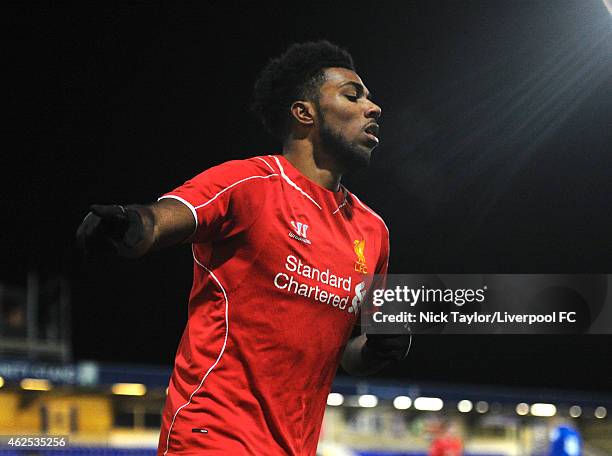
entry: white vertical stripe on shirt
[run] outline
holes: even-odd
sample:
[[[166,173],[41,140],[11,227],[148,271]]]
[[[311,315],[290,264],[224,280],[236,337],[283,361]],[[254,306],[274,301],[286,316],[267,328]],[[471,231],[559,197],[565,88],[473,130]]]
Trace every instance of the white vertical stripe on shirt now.
[[[213,369],[216,367],[224,353],[227,343],[229,331],[228,310],[229,301],[225,290],[221,283],[211,270],[202,264],[196,257],[194,249],[192,244],[192,252],[194,260],[197,264],[210,274],[221,290],[223,294],[225,302],[225,335],[223,345],[216,360],[204,375],[198,386],[191,394],[188,401],[177,409],[174,415],[170,426],[169,427],[167,436],[166,447],[163,455],[167,454],[169,447],[169,443],[171,432],[177,416],[180,411],[191,403],[193,397],[202,387],[204,382]]]

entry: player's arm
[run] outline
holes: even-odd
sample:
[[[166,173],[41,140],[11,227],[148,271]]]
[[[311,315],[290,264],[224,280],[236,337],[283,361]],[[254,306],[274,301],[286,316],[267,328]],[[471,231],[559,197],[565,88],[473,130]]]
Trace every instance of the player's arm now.
[[[373,374],[381,370],[394,361],[399,361],[405,358],[410,348],[411,340],[410,334],[395,335],[375,334],[361,334],[355,335],[355,333],[361,331],[354,331],[345,348],[341,362],[343,369],[352,375],[360,376]]]
[[[91,211],[87,214],[77,231],[77,241],[80,247],[89,255],[99,253],[103,251],[113,251],[121,256],[133,258],[142,256],[150,251],[177,244],[184,241],[192,235],[196,227],[196,222],[192,212],[186,205],[174,199],[163,199],[157,202],[146,205],[94,205],[90,207]]]
[[[350,338],[345,348],[341,362],[341,365],[345,371],[351,375],[360,376],[369,375],[378,372],[386,366],[391,363],[391,360],[381,359],[377,359],[370,354],[372,354],[366,347],[366,343],[367,339],[365,333],[360,335]]]
[[[400,334],[362,334],[360,325],[356,324],[352,334],[345,348],[341,362],[342,367],[351,375],[369,375],[377,372],[394,361],[403,360],[407,355],[412,341],[410,333]],[[381,253],[375,271],[376,275],[383,278],[382,284],[386,283],[386,276],[388,267],[389,247],[388,232],[385,227],[382,233]]]

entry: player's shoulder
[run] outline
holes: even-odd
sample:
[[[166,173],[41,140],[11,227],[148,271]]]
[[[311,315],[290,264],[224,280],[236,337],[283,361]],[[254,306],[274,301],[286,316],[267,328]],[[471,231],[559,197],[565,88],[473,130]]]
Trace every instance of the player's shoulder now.
[[[271,163],[272,161],[269,156],[255,156],[250,158],[231,160],[209,167],[205,172],[220,174],[224,174],[229,177],[235,177],[266,176],[277,173],[276,172]]]
[[[244,187],[238,184],[248,183],[250,188],[253,185],[263,184],[267,182],[273,181],[277,174],[267,161],[259,160],[263,157],[253,157],[244,159],[231,160],[217,164],[206,169],[191,179],[191,182],[197,185],[213,185],[219,187]]]
[[[389,230],[383,218],[375,211],[365,203],[356,195],[347,189],[349,196],[353,202],[353,206],[354,210],[361,214],[361,216],[369,220],[373,224],[375,224],[381,227],[381,230],[385,236],[389,237]]]
[[[241,161],[247,162],[249,167],[251,167],[265,173],[274,174],[278,173],[278,167],[277,160],[271,155],[264,155],[260,156],[254,156]]]

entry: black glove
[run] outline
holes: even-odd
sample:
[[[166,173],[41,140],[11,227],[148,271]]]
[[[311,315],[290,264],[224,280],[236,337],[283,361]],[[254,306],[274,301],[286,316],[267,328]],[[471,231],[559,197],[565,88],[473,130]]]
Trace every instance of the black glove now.
[[[412,339],[412,335],[408,333],[406,334],[366,334],[365,349],[372,355],[377,358],[382,359],[398,361],[405,359],[410,349]]]
[[[143,224],[141,216],[135,209],[118,205],[92,205],[89,212],[79,227],[76,234],[78,245],[86,255],[97,254],[107,252],[117,253],[135,246],[143,239]]]

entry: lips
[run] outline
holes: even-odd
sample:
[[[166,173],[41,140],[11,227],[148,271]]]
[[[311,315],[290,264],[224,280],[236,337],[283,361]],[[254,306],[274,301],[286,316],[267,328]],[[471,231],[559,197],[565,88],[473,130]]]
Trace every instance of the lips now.
[[[377,143],[379,142],[378,136],[379,134],[379,125],[375,123],[370,123],[372,124],[367,125],[364,130],[367,136],[371,138]]]

